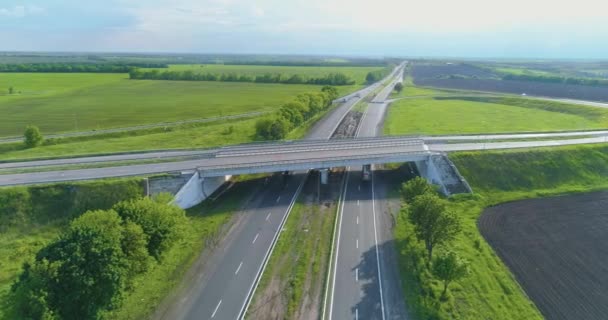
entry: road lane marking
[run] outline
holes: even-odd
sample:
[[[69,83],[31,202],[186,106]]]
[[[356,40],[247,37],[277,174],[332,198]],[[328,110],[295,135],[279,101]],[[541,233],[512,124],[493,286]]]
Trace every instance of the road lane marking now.
[[[241,261],[235,272],[235,275],[238,274],[239,271],[242,266],[243,262]]]
[[[361,191],[361,187],[362,186],[358,185],[358,191]]]
[[[260,233],[256,234],[252,242],[253,245],[256,241],[259,235],[259,234]]]
[[[380,267],[380,262],[378,245],[377,232],[376,222],[375,199],[374,176],[372,167],[371,174],[371,180],[372,202],[373,221],[374,229],[374,233],[375,247],[377,263],[380,298],[382,318],[383,320],[385,319],[385,315],[383,298],[382,279],[382,275]]]
[[[360,204],[360,200],[357,200],[357,206],[361,205]]]
[[[269,212],[266,217],[265,220],[268,221],[271,215],[271,212]]]
[[[358,320],[358,310],[356,307],[355,312],[355,320]]]
[[[359,218],[357,215],[356,219],[356,223],[358,226],[359,222]]]
[[[211,318],[215,318],[213,317],[217,314],[216,313],[218,310],[222,302],[222,301],[221,299],[215,308],[213,313],[212,314]]]
[[[358,276],[358,268],[355,269],[355,275],[356,281],[357,283],[359,279]]]
[[[281,196],[279,196],[276,201],[278,203],[280,200]]]
[[[281,231],[285,223],[288,218],[293,207],[306,181],[307,177],[306,175],[302,181],[299,185],[294,194],[291,200],[286,212],[281,221],[279,226],[276,231],[271,244],[269,248],[268,248],[264,257],[262,263],[259,267],[253,283],[251,285],[247,295],[239,312],[237,319],[239,320],[243,320],[256,290],[262,275],[268,263],[269,258],[273,251]],[[307,176],[309,172],[307,170],[306,174]]]
[[[345,200],[348,184],[349,171],[350,167],[347,167],[343,185],[344,187],[343,192],[339,200],[343,201],[339,207],[339,211],[336,217],[337,228],[336,247],[335,251],[336,255],[334,262],[333,272],[328,272],[328,277],[333,273],[333,277],[332,286],[329,305],[329,319],[332,319],[334,296],[335,290],[336,274],[340,243],[341,227],[342,217],[344,208]],[[325,316],[325,311],[326,309],[324,305],[322,319],[324,320]],[[329,280],[326,288],[328,291],[329,287]]]
[[[358,239],[356,239],[356,246],[357,250],[359,247],[358,243]]]

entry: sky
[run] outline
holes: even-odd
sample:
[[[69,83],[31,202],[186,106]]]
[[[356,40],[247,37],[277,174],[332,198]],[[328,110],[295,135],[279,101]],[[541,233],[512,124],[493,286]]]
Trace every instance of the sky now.
[[[70,0],[0,0],[0,51],[148,52],[313,54],[346,56],[455,57],[540,58],[608,59],[608,3],[604,0],[452,0],[365,0]]]

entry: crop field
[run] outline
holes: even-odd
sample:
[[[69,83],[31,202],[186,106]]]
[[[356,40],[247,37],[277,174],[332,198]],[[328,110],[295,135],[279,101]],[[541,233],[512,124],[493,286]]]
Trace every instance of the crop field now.
[[[342,73],[355,80],[359,84],[364,84],[367,73],[371,71],[381,70],[385,67],[337,67],[291,66],[276,66],[254,65],[232,65],[210,64],[201,65],[197,64],[191,65],[180,65],[169,65],[169,69],[156,69],[162,72],[166,70],[171,71],[180,71],[191,70],[194,72],[218,74],[228,74],[233,73],[241,75],[253,76],[267,74],[282,74],[287,77],[296,74],[306,78],[313,77],[322,77],[332,73]]]
[[[511,202],[486,209],[479,220],[479,228],[482,234],[514,274],[526,292],[532,299],[546,318],[551,320],[566,319],[605,319],[608,312],[608,276],[608,253],[604,245],[608,242],[608,192],[591,193]]]
[[[557,83],[550,83],[515,80],[500,80],[498,75],[491,72],[485,69],[466,64],[436,65],[414,65],[412,73],[415,85],[464,90],[498,92],[516,94],[520,95],[525,93],[527,95],[597,101],[608,101],[608,89],[605,87],[581,85]]]
[[[38,73],[0,73],[0,84],[2,93],[0,97],[0,136],[17,136],[22,134],[25,126],[31,124],[39,126],[43,134],[128,126],[151,123],[166,122],[195,118],[199,119],[275,109],[300,93],[320,90],[320,86],[245,83],[129,80],[126,74],[60,74]],[[352,91],[354,86],[337,87],[341,94]],[[10,95],[7,93],[10,86],[18,93]]]
[[[536,101],[527,99],[472,98],[469,100],[447,97],[443,98],[413,98],[400,100],[393,103],[389,109],[384,130],[386,134],[394,135],[407,134],[441,134],[474,133],[491,133],[525,131],[541,131],[603,128],[608,126],[608,110],[581,106],[574,106],[553,102]]]

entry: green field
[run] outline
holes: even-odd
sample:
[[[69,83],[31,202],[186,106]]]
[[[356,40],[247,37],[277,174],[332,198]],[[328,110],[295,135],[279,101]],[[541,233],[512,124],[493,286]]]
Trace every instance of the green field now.
[[[266,110],[273,110],[300,93],[319,90],[321,86],[243,83],[129,80],[125,74],[90,74],[2,73],[0,77],[0,83],[7,87],[11,86],[22,93],[12,95],[4,94],[0,96],[0,136],[17,136],[22,134],[25,126],[32,124],[39,126],[44,134],[71,131],[79,131],[199,118],[204,118]],[[351,86],[338,88],[343,93],[355,89]]]
[[[253,76],[267,74],[281,74],[287,77],[297,74],[305,78],[318,77],[322,77],[332,73],[342,73],[348,76],[359,84],[365,84],[365,78],[368,72],[377,70],[381,70],[385,67],[330,67],[326,66],[322,67],[292,66],[275,66],[253,65],[227,65],[215,64],[197,65],[180,64],[178,65],[169,65],[168,69],[157,68],[156,70],[163,71],[180,71],[191,70],[195,72],[218,74],[228,74],[233,73],[241,75]]]
[[[413,98],[400,100],[393,103],[389,109],[384,132],[391,135],[408,134],[452,134],[475,133],[491,133],[529,131],[543,131],[608,128],[608,110],[583,106],[575,106],[558,103],[524,99],[476,98],[472,99],[444,98]]]
[[[442,288],[439,282],[432,279],[428,273],[417,270],[420,254],[424,255],[424,247],[413,245],[411,224],[401,216],[396,223],[395,238],[400,255],[399,265],[403,279],[403,286],[410,309],[422,319],[494,319],[498,320],[525,319],[543,319],[535,306],[526,296],[508,269],[485,241],[477,229],[477,220],[484,208],[510,201],[569,193],[594,191],[608,188],[608,144],[599,145],[552,148],[529,150],[456,153],[449,156],[473,188],[475,195],[461,195],[450,198],[449,209],[460,216],[463,229],[450,248],[470,262],[471,274],[463,280],[453,283],[447,301],[440,301],[438,297]]]

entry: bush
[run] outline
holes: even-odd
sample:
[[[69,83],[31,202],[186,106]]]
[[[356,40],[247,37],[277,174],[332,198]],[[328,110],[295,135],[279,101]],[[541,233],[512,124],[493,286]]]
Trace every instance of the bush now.
[[[170,247],[179,236],[179,232],[181,228],[186,222],[185,212],[180,208],[174,205],[155,201],[149,198],[141,198],[143,199],[130,200],[117,203],[113,208],[125,221],[134,223],[140,226],[147,237],[147,248],[149,255],[159,260],[164,252]]]
[[[43,137],[38,127],[34,126],[27,126],[24,133],[24,142],[26,147],[29,148],[33,148],[40,145],[43,141]]]

